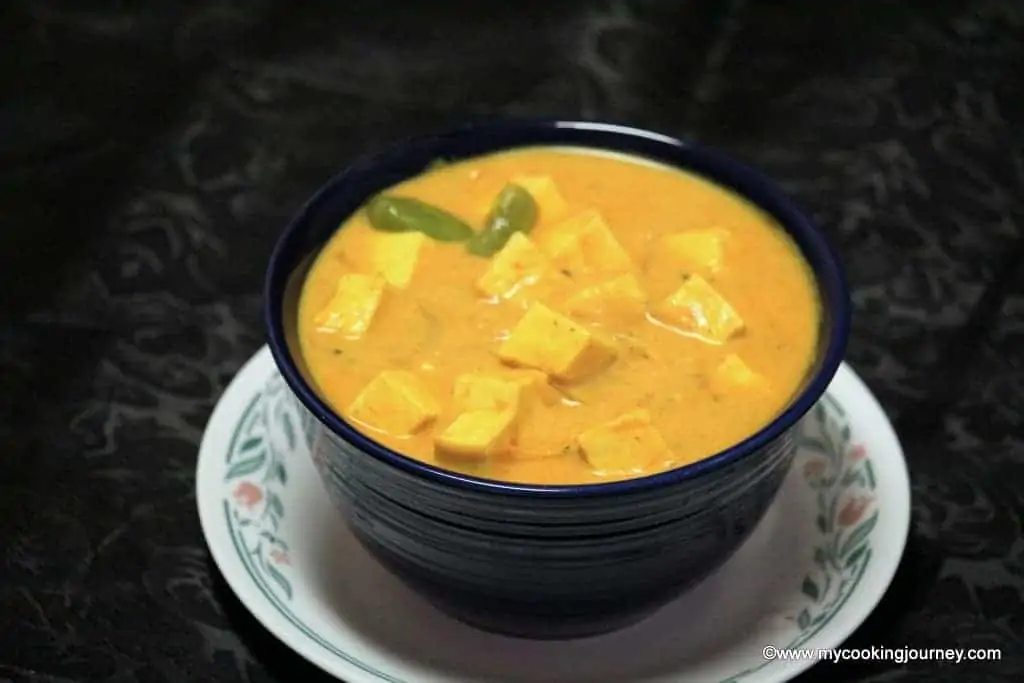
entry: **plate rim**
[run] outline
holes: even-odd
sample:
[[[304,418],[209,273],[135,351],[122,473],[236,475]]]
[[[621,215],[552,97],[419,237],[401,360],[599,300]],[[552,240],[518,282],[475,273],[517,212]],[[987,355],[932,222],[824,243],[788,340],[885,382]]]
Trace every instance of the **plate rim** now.
[[[230,437],[230,427],[224,418],[243,411],[262,394],[262,385],[272,374],[274,364],[268,345],[263,345],[242,364],[219,396],[206,422],[197,455],[195,481],[196,508],[205,543],[217,569],[232,593],[261,626],[287,647],[329,675],[354,683],[373,680],[394,683],[419,683],[415,679],[401,678],[380,670],[333,645],[300,620],[289,618],[254,580],[234,546],[234,536],[222,513],[227,509],[219,499],[208,502],[202,493],[215,487],[205,478],[213,476],[215,454],[213,443],[227,442]],[[911,525],[911,482],[904,449],[891,421],[869,386],[847,362],[843,360],[838,370],[861,396],[886,433],[878,437],[892,445],[890,477],[900,477],[903,487],[893,480],[893,499],[898,494],[905,504],[896,509],[896,516],[889,524],[899,523],[903,528],[891,532],[890,561],[880,571],[874,583],[877,587],[853,606],[846,600],[832,616],[845,612],[848,616],[840,622],[825,621],[838,626],[829,642],[810,649],[839,648],[874,611],[887,593],[903,560]],[[813,658],[794,660],[766,660],[762,665],[733,673],[718,682],[784,683],[818,663]],[[257,375],[262,366],[268,366],[265,377]],[[217,543],[217,535],[233,543]],[[282,620],[291,628],[280,628]]]

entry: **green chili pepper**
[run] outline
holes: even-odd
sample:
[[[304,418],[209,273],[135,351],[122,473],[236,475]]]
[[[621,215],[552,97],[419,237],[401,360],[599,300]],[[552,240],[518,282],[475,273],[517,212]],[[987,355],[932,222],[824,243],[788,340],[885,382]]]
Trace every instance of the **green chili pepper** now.
[[[515,232],[529,233],[537,220],[538,208],[536,202],[530,193],[519,185],[509,183],[505,186],[497,196],[487,216],[483,229],[467,241],[467,249],[472,253],[479,256],[489,256],[500,250]]]
[[[441,169],[446,167],[451,164],[446,158],[438,157],[429,162],[424,169],[424,172],[429,172]]]
[[[473,230],[459,218],[439,208],[413,198],[389,196],[378,196],[371,200],[366,209],[370,223],[376,229],[388,232],[407,232],[418,231],[438,241],[453,242],[465,240],[473,235]]]

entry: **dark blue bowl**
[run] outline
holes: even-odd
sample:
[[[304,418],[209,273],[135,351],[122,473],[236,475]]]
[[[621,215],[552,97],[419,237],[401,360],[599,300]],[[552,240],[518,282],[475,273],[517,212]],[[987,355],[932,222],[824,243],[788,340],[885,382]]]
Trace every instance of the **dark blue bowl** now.
[[[474,126],[409,140],[379,155],[365,158],[333,178],[306,204],[285,231],[272,254],[266,278],[265,311],[270,347],[279,370],[302,406],[316,418],[314,458],[323,483],[361,543],[391,571],[450,615],[488,630],[532,638],[580,637],[617,629],[642,618],[719,567],[741,545],[772,502],[793,458],[798,421],[822,396],[841,362],[849,332],[850,304],[840,264],[814,223],[767,179],[723,154],[660,134],[617,125],[571,121],[507,121]],[[621,482],[573,486],[517,485],[462,475],[408,458],[365,437],[336,413],[312,390],[297,344],[296,313],[299,290],[312,259],[343,221],[373,194],[417,174],[437,158],[456,160],[537,144],[597,148],[640,156],[694,172],[732,189],[774,216],[796,241],[816,275],[824,312],[819,353],[814,369],[799,394],[773,422],[743,442],[699,462],[651,476]]]

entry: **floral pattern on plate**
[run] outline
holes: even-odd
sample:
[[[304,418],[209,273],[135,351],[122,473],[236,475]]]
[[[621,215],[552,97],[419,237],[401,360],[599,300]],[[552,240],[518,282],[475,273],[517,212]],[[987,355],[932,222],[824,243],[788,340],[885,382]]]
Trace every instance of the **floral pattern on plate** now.
[[[794,468],[804,484],[812,490],[816,501],[815,528],[817,532],[811,571],[804,576],[800,587],[801,604],[791,607],[786,618],[793,623],[795,631],[785,648],[799,648],[829,623],[855,590],[872,560],[872,534],[879,517],[875,469],[865,446],[854,441],[847,415],[838,401],[828,393],[803,421]],[[249,403],[232,430],[226,457],[224,509],[240,560],[256,584],[287,620],[326,648],[379,679],[397,683],[402,681],[362,663],[334,646],[298,618],[287,605],[292,598],[291,561],[288,545],[279,532],[286,513],[283,491],[288,485],[288,457],[310,457],[313,429],[310,415],[299,407],[276,371]],[[771,663],[766,661],[723,679],[720,683],[739,683]]]

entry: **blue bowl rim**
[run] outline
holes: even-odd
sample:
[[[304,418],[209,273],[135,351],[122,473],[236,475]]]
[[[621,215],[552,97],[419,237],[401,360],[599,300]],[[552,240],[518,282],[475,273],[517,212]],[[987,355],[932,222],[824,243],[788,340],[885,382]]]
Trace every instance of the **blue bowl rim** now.
[[[362,156],[328,180],[296,213],[276,243],[269,260],[264,284],[264,315],[269,348],[280,373],[300,402],[330,431],[365,454],[415,476],[458,489],[485,493],[555,497],[583,497],[633,494],[670,486],[719,470],[765,448],[794,426],[822,397],[842,362],[851,327],[851,308],[845,273],[835,250],[813,220],[777,186],[757,170],[715,149],[654,131],[623,124],[584,120],[550,119],[505,119],[467,124],[442,132],[406,137],[381,152]],[[798,396],[771,422],[739,443],[698,461],[646,476],[609,482],[562,485],[525,484],[477,477],[441,468],[404,455],[365,436],[327,405],[304,379],[288,349],[283,318],[283,294],[293,270],[285,272],[279,263],[289,244],[303,229],[323,199],[354,173],[373,174],[375,163],[420,144],[432,144],[474,135],[494,136],[550,133],[554,128],[571,136],[574,131],[597,133],[658,146],[669,155],[673,149],[701,161],[703,172],[660,156],[651,160],[687,171],[729,188],[774,217],[802,246],[801,251],[812,266],[819,292],[836,292],[829,308],[821,297],[829,323],[828,343],[819,366]],[[550,146],[589,148],[644,158],[643,154],[598,145],[565,143]],[[771,201],[759,201],[737,188],[732,180],[757,188],[758,193]],[[494,146],[493,152],[545,143],[524,143]]]

